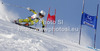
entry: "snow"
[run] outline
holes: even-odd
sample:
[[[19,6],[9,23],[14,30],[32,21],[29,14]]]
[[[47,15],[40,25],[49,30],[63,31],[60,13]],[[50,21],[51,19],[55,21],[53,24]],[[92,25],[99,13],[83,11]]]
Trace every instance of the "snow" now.
[[[78,51],[76,50],[81,51],[94,51],[94,50],[84,47],[74,43],[63,41],[63,40],[58,38],[55,36],[48,34],[40,32],[35,31],[33,30],[29,30],[31,29],[27,28],[13,24],[13,23],[2,21],[0,20],[1,25],[0,26],[1,30],[0,28],[0,51]],[[19,28],[23,28],[23,30],[26,29],[29,31],[20,31]]]
[[[87,46],[82,46],[77,43],[71,41],[67,41],[60,38],[51,34],[44,33],[39,31],[37,31],[21,26],[11,23],[10,21],[15,19],[16,18],[12,15],[16,15],[16,16],[18,15],[14,14],[6,9],[5,5],[1,4],[0,5],[0,9],[1,7],[0,12],[0,51],[95,51],[95,50],[85,47]],[[1,3],[1,0],[0,1]],[[10,18],[12,19],[9,19]]]
[[[10,20],[13,20],[19,17],[18,14],[14,14],[15,12],[13,14],[13,11],[12,13],[10,9],[9,12],[6,8],[5,4],[2,4],[2,0],[0,0],[0,18],[1,20],[10,22]]]

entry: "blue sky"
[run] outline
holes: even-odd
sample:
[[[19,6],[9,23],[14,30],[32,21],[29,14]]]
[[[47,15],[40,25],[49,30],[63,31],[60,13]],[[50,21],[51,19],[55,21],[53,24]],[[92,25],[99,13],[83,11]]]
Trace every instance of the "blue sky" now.
[[[3,2],[10,4],[12,4],[24,7],[29,7],[37,11],[43,10],[47,12],[45,13],[48,13],[49,6],[51,9],[51,14],[54,14],[54,9],[58,10],[57,11],[56,16],[56,20],[60,19],[64,20],[64,25],[67,26],[68,25],[74,27],[80,27],[80,20],[81,22],[80,18],[81,20],[82,9],[83,5],[82,7],[83,1],[84,0],[3,0]],[[100,4],[100,0],[85,0],[85,10],[84,11],[89,14],[95,16],[96,14],[97,8],[97,4]],[[18,13],[20,17],[18,18],[25,18],[31,15],[32,13],[25,9],[15,7],[9,6],[6,7],[10,10]],[[100,49],[100,43],[99,45],[100,41],[99,38],[100,40],[100,33],[99,35],[100,31],[99,33],[100,28],[100,24],[99,21],[100,23],[100,18],[98,18],[98,22],[97,33],[97,38],[96,47]],[[86,30],[86,32],[91,38],[93,41],[94,34],[94,30],[92,28],[85,26],[82,27]],[[99,11],[99,16],[97,17],[100,17],[100,8]],[[45,19],[46,21],[46,16]],[[47,14],[46,15],[47,17]]]

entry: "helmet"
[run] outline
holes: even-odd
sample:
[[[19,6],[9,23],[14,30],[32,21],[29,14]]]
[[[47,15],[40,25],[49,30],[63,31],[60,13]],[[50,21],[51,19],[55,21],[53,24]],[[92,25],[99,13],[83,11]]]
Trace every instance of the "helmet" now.
[[[41,10],[39,14],[40,15],[44,17],[46,13],[42,10]]]

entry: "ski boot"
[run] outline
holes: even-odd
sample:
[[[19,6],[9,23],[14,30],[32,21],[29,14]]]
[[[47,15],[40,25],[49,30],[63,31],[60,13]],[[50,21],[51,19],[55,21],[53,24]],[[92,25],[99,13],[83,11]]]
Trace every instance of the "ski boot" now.
[[[24,26],[29,27],[29,23],[25,23],[27,24],[24,24]]]

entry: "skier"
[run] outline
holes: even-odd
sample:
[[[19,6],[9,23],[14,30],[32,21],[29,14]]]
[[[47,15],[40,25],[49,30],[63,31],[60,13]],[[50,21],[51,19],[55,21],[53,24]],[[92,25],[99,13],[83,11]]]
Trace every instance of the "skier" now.
[[[41,21],[43,30],[45,26],[43,17],[44,17],[46,13],[42,10],[38,13],[34,10],[29,8],[26,9],[28,10],[34,13],[34,14],[26,19],[19,19],[16,21],[14,22],[16,23],[20,23],[24,22],[27,23],[23,25],[25,26],[31,26],[40,21]]]

